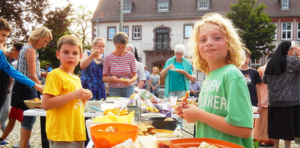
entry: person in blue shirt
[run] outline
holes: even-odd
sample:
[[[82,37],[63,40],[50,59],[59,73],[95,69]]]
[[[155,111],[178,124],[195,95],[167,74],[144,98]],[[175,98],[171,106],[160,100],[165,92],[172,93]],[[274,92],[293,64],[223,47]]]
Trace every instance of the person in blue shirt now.
[[[52,66],[51,68],[50,63],[47,63],[46,66],[46,72],[48,73],[52,71]]]
[[[11,31],[12,30],[11,27],[5,19],[1,18],[0,19],[0,58],[0,70],[2,70],[17,81],[18,81],[28,86],[33,87],[39,91],[41,92],[43,91],[43,87],[42,86],[37,84],[22,74],[18,71],[13,68],[7,60],[5,56],[5,42]],[[5,98],[0,98],[1,99],[7,99]]]

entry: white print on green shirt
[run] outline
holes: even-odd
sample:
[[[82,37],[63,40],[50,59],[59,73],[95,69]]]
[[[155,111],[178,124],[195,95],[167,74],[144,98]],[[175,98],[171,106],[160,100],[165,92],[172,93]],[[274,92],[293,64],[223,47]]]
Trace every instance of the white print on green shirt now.
[[[218,92],[220,85],[222,81],[221,80],[217,81],[219,80],[213,80],[209,81],[203,84],[205,85],[201,87],[201,91],[205,92],[208,91],[215,91],[215,89],[217,93]]]
[[[221,109],[227,110],[227,102],[226,98],[218,96],[210,95],[203,95],[199,98],[200,100],[199,107],[208,107],[223,110]]]
[[[205,82],[201,88],[202,94],[199,99],[200,100],[199,105],[199,107],[204,108],[202,107],[206,107],[223,110],[227,111],[227,100],[226,98],[215,95],[212,94],[218,94],[213,92],[219,92],[219,88],[222,82],[222,80],[211,80],[206,82]],[[205,92],[209,92],[210,93],[205,93]]]

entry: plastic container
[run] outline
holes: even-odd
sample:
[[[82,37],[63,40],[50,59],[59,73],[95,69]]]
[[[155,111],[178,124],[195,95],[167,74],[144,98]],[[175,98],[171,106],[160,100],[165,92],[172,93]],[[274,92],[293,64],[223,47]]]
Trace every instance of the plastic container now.
[[[130,124],[118,123],[107,123],[109,124],[105,124],[95,125],[90,127],[91,132],[91,136],[95,146],[95,148],[110,148],[125,141],[130,138],[135,142],[138,136],[138,131],[139,127],[135,125]],[[117,130],[117,132],[104,132],[107,127],[109,127],[110,126],[115,127]],[[99,131],[99,130],[103,130],[104,131]]]
[[[219,148],[243,148],[245,147],[236,144],[225,141],[220,140],[216,139],[204,138],[184,138],[182,139],[176,139],[170,140],[170,148],[184,148],[195,147],[199,147],[202,142],[205,142],[211,145],[213,145]]]
[[[97,108],[101,109],[101,104],[106,102],[104,101],[87,101],[85,108],[85,111],[88,112],[93,112],[91,113],[95,112],[99,112],[96,110],[91,108],[91,106],[93,106]]]

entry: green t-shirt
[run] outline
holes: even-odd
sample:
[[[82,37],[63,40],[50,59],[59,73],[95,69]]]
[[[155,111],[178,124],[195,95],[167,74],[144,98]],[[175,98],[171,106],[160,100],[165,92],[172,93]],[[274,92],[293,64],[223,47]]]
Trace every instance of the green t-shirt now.
[[[202,84],[201,91],[199,95],[198,107],[208,112],[221,116],[225,117],[226,122],[232,125],[242,127],[253,128],[253,115],[252,108],[250,100],[249,92],[244,77],[238,68],[234,65],[230,64],[210,72],[208,77]],[[226,134],[221,132],[202,122],[198,121],[196,123],[196,137],[201,138],[210,138],[222,140],[237,144],[243,146],[247,148],[252,148],[252,136],[246,139]]]
[[[186,90],[185,80],[185,76],[184,75],[177,72],[176,71],[168,70],[168,72],[170,76],[169,87],[170,85],[170,91],[179,91]],[[181,63],[176,62],[172,65],[174,65],[176,69],[180,69],[184,70],[183,64]],[[186,72],[192,75],[193,74],[192,71],[192,67],[191,69],[190,67],[191,71]],[[164,70],[166,67],[165,65]]]

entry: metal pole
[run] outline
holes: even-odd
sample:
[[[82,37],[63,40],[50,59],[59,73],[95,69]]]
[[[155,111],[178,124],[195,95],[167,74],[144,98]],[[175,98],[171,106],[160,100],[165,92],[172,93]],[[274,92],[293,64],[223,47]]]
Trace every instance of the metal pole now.
[[[120,21],[119,32],[123,32],[123,0],[120,0]]]

